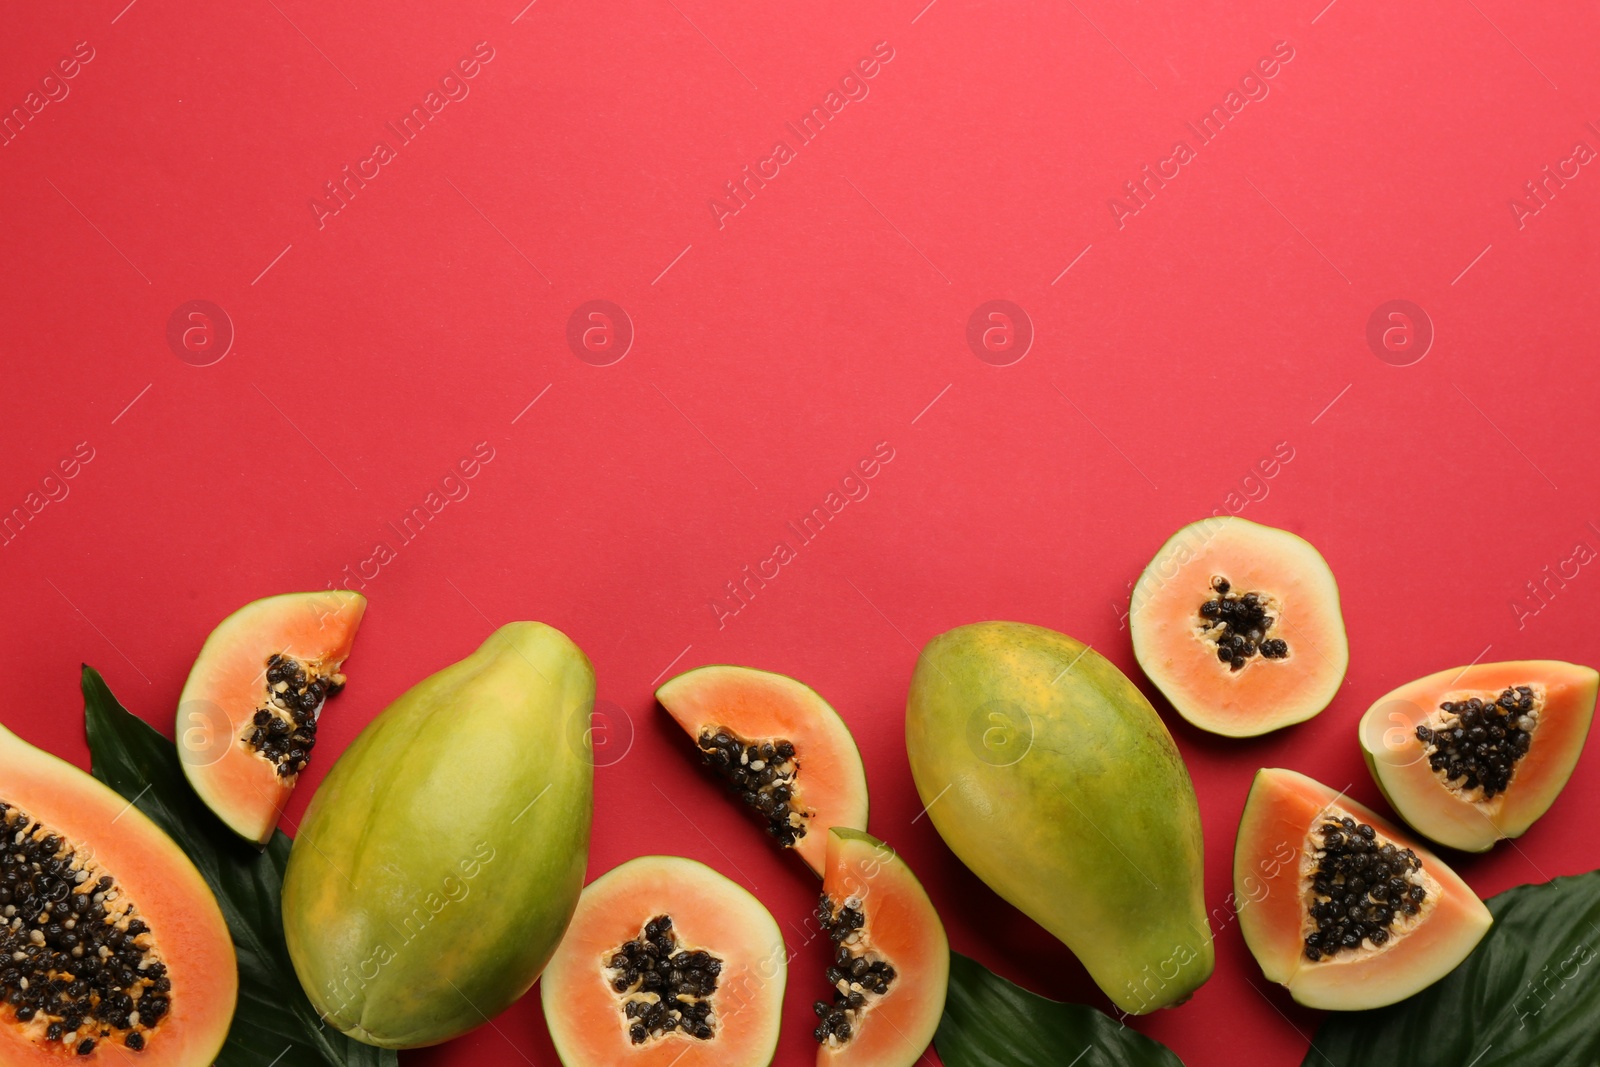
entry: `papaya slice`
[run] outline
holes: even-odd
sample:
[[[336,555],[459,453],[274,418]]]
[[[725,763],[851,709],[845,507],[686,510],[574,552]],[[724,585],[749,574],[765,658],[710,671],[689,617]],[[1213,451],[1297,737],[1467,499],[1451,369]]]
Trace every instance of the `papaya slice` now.
[[[904,861],[887,844],[861,831],[836,826],[828,832],[826,875],[816,915],[829,937],[834,955],[826,974],[833,999],[815,1001],[818,1067],[911,1067],[922,1058],[939,1025],[948,991],[950,954],[945,928],[925,891]]]
[[[1401,686],[1378,700],[1362,718],[1358,732],[1370,772],[1387,799],[1414,830],[1441,844],[1466,851],[1485,852],[1501,839],[1518,837],[1550,808],[1574,771],[1592,723],[1600,677],[1594,669],[1557,660],[1487,663],[1439,672]]]
[[[718,665],[693,669],[669,680],[656,690],[657,699],[696,743],[704,764],[741,797],[779,846],[795,850],[817,875],[824,873],[827,850],[827,827],[866,828],[869,797],[860,753],[843,719],[815,690],[790,677],[747,667]]]
[[[1476,946],[1493,922],[1489,911],[1471,889],[1443,861],[1386,820],[1347,796],[1290,769],[1261,769],[1255,777],[1241,818],[1234,858],[1234,899],[1244,940],[1268,979],[1286,987],[1295,1001],[1314,1009],[1363,1010],[1392,1004],[1422,990],[1453,970]]]
[[[0,1062],[10,1067],[80,1063],[142,1064],[146,1067],[198,1067],[212,1063],[227,1036],[237,997],[237,963],[230,935],[214,895],[189,859],[157,825],[106,785],[0,727],[0,830],[5,847],[0,866],[0,944],[6,963],[0,974]]]
[[[206,639],[181,694],[177,718],[178,749],[187,778],[202,800],[237,834],[262,846],[269,841],[302,771],[310,762],[323,703],[343,689],[346,680],[342,670],[367,605],[364,596],[344,589],[272,596],[248,604],[225,619]]]
[[[646,856],[627,861],[585,887],[569,929],[542,976],[541,1001],[553,1042],[564,1067],[766,1067],[776,1051],[787,971],[787,951],[777,923],[754,896],[704,864],[680,857]]]
[[[1237,737],[1258,735],[1312,718],[1330,703],[1342,683],[1348,663],[1348,649],[1337,585],[1325,560],[1312,545],[1292,533],[1232,516],[1206,518],[1181,529],[1163,546],[1139,578],[1130,600],[1129,623],[1134,651],[1141,668],[1186,720],[1210,732]]]

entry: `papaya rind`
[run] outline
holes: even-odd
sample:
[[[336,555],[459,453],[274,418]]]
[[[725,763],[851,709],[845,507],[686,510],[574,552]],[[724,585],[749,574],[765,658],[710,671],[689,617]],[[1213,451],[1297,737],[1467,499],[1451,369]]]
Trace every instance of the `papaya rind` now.
[[[1129,628],[1135,656],[1144,672],[1185,720],[1209,732],[1231,737],[1257,736],[1311,719],[1325,709],[1338,693],[1348,670],[1349,650],[1336,579],[1322,554],[1308,541],[1292,532],[1234,516],[1212,516],[1184,526],[1165,542],[1141,574],[1130,597]],[[1189,621],[1184,619],[1183,635],[1172,635],[1145,609],[1191,560],[1223,537],[1259,537],[1268,550],[1282,554],[1310,584],[1307,594],[1327,611],[1328,640],[1307,653],[1316,681],[1292,699],[1276,699],[1256,707],[1236,707],[1231,697],[1221,700],[1185,680],[1186,672],[1217,669],[1215,656],[1191,658],[1185,642]],[[1268,668],[1270,664],[1250,663],[1245,671]],[[1300,643],[1287,631],[1292,650]],[[1168,563],[1175,564],[1171,574],[1162,573]]]
[[[757,724],[712,706],[722,686],[746,686],[768,688],[775,697],[791,702],[797,713],[795,724],[804,728],[805,736],[789,736],[801,749],[800,781],[803,801],[814,810],[807,832],[793,848],[819,878],[825,870],[828,826],[846,826],[864,830],[868,824],[869,796],[864,765],[858,746],[844,719],[816,690],[791,676],[740,665],[710,664],[679,673],[656,689],[656,699],[692,739],[705,727],[722,726],[757,737],[769,732],[766,723]],[[820,794],[816,786],[822,770],[830,772],[835,788]]]
[[[1214,970],[1214,949],[1203,897],[1203,838],[1194,786],[1172,737],[1143,694],[1108,659],[1065,634],[1021,622],[985,622],[956,628],[931,640],[919,656],[908,695],[906,741],[913,777],[930,820],[954,853],[983,881],[1073,950],[1102,990],[1126,1013],[1139,1014],[1186,1000]],[[1012,762],[991,759],[978,742],[989,737],[981,718],[991,707],[1005,710],[1032,733],[1029,747]]]
[[[311,1001],[332,1026],[364,1043],[402,1049],[438,1043],[479,1026],[517,999],[533,984],[566,928],[582,887],[591,824],[593,767],[587,730],[596,685],[590,660],[562,632],[540,623],[520,622],[500,627],[475,653],[416,684],[367,726],[335,764],[311,801],[291,851],[282,898],[286,941],[296,971]]]
[[[1363,715],[1357,732],[1369,772],[1388,802],[1413,830],[1442,845],[1471,853],[1489,851],[1499,840],[1520,837],[1552,806],[1575,770],[1592,724],[1600,675],[1594,668],[1556,660],[1528,660],[1479,664],[1442,671],[1408,682],[1378,699]],[[1447,694],[1462,691],[1494,691],[1531,681],[1544,683],[1547,695],[1545,716],[1534,732],[1529,752],[1517,763],[1511,785],[1491,812],[1450,792],[1428,765],[1424,749],[1413,730]]]

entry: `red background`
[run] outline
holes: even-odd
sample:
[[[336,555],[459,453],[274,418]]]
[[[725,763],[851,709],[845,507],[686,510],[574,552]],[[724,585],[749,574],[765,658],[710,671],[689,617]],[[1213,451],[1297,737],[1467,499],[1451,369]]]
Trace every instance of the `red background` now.
[[[650,696],[657,679],[703,662],[744,662],[797,675],[829,697],[856,731],[872,782],[872,830],[898,847],[930,887],[957,947],[1048,995],[1105,1004],[1068,955],[964,872],[920,813],[901,742],[902,701],[917,647],[949,626],[996,616],[1056,626],[1092,643],[1138,679],[1122,620],[1130,581],[1178,525],[1246,501],[1242,480],[1283,441],[1294,453],[1241,513],[1304,534],[1338,574],[1354,657],[1343,692],[1317,720],[1253,742],[1202,736],[1158,702],[1194,772],[1206,826],[1208,899],[1223,905],[1235,822],[1256,767],[1290,765],[1381,807],[1353,737],[1361,710],[1396,683],[1477,658],[1556,657],[1595,663],[1600,580],[1586,569],[1534,602],[1524,585],[1600,538],[1593,349],[1600,178],[1585,167],[1522,225],[1510,201],[1581,142],[1600,147],[1593,5],[1431,0],[1401,8],[1365,0],[1025,7],[953,0],[778,6],[685,1],[404,4],[97,2],[11,13],[0,44],[0,107],[18,106],[80,39],[95,56],[0,152],[6,387],[0,397],[0,509],[19,507],[80,441],[95,457],[0,550],[11,688],[0,716],[25,737],[86,765],[76,665],[99,666],[127,705],[166,730],[191,659],[212,625],[251,598],[338,581],[481,440],[495,459],[369,582],[369,616],[294,816],[338,750],[395,695],[517,617],[555,623],[590,652],[624,757],[598,770],[593,875],[639,852],[676,850],[750,886],[786,926],[800,921],[817,887],[717,794]],[[1267,987],[1230,922],[1219,931],[1217,974],[1188,1005],[1137,1022],[1194,1065],[1298,1063],[1318,1018]],[[1596,867],[1600,760],[1592,745],[1564,797],[1522,841],[1459,865],[1480,893]],[[495,52],[469,87],[320,229],[309,203],[482,40]],[[895,458],[747,607],[719,622],[709,603],[882,440]],[[709,203],[882,40],[894,50],[869,87],[720,229]],[[1107,201],[1170,148],[1281,40],[1295,53],[1254,101],[1120,229]],[[555,1063],[533,995],[487,1027],[409,1064]],[[591,298],[624,306],[638,334],[624,360],[597,368],[567,349],[567,317]],[[997,368],[967,348],[968,315],[994,297],[1020,304],[1038,335],[1021,362]],[[1396,297],[1422,305],[1437,335],[1422,361],[1395,367],[1367,347],[1368,315]],[[221,362],[196,368],[168,347],[168,315],[193,298],[220,304],[237,334]],[[792,965],[779,1063],[806,1064],[823,953],[813,944]]]

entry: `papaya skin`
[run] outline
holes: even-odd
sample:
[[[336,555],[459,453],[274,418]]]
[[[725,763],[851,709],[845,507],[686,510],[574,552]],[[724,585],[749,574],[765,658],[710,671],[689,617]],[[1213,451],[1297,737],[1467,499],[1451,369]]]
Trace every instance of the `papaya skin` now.
[[[1112,663],[1073,638],[1045,628],[1013,622],[985,622],[957,628],[931,640],[918,659],[908,697],[906,737],[913,777],[930,819],[953,852],[985,883],[1067,945],[1117,1007],[1130,1015],[1185,1001],[1213,973],[1214,951],[1203,899],[1202,829],[1193,784],[1172,738],[1148,701]]]
[[[587,728],[596,686],[589,659],[561,632],[541,623],[519,622],[498,629],[475,653],[418,683],[381,713],[341,756],[313,798],[291,852],[282,894],[285,935],[294,967],[311,1001],[333,1027],[358,1040],[383,1047],[410,1048],[442,1042],[480,1025],[519,998],[534,983],[567,928],[583,885],[592,815],[593,765]]]

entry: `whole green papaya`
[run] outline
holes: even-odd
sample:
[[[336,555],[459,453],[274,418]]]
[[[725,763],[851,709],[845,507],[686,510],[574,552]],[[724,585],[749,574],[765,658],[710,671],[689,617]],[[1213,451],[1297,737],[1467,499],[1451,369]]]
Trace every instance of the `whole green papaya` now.
[[[596,687],[592,665],[579,648],[557,629],[531,621],[499,628],[474,654],[418,683],[380,714],[337,761],[311,801],[290,854],[282,894],[284,929],[293,965],[310,999],[329,1024],[353,1038],[383,1047],[410,1048],[441,1042],[479,1025],[511,1004],[534,983],[565,931],[583,886],[592,814],[593,764],[587,731]]]
[[[1195,791],[1179,752],[1160,718],[1138,689],[1109,661],[1077,640],[1047,628],[1011,622],[986,622],[956,628],[931,640],[919,656],[909,693],[905,734],[911,769],[927,814],[953,852],[990,887],[1057,937],[1077,955],[1101,989],[1125,1012],[1139,1014],[1185,1000],[1211,975],[1215,958],[1203,897],[1202,833]]]

